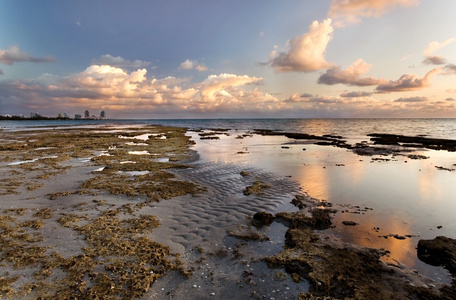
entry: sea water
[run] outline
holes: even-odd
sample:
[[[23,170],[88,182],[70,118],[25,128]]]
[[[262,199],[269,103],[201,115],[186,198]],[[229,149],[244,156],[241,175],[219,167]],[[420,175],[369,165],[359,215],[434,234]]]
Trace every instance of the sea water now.
[[[201,155],[197,163],[212,162],[245,164],[289,178],[301,186],[302,190],[315,198],[331,202],[338,211],[334,219],[334,227],[326,231],[339,237],[345,242],[368,247],[382,248],[391,252],[389,256],[384,258],[388,263],[402,264],[438,281],[448,282],[447,272],[441,268],[431,267],[418,260],[415,247],[420,239],[431,239],[441,235],[456,238],[456,171],[448,171],[456,167],[456,152],[419,149],[414,153],[428,157],[428,159],[416,160],[403,156],[360,156],[347,149],[310,144],[305,141],[297,141],[281,136],[248,135],[241,139],[237,137],[257,129],[264,129],[320,135],[328,134],[341,136],[350,144],[369,140],[369,133],[385,133],[434,138],[456,139],[456,119],[224,119],[204,120],[78,120],[70,121],[0,122],[0,127],[5,130],[35,130],[52,126],[97,126],[102,125],[129,126],[154,124],[212,131],[216,129],[230,129],[226,134],[218,134],[219,140],[202,140],[197,131],[188,131],[196,143],[194,149]],[[341,221],[355,221],[357,226],[344,226]],[[394,235],[407,237],[398,240]]]

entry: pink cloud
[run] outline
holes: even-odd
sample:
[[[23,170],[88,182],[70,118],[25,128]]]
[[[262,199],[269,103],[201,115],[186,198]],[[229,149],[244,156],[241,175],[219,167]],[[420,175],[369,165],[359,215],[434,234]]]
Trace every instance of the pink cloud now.
[[[427,73],[423,78],[419,78],[415,75],[409,74],[405,74],[401,76],[398,80],[394,81],[390,81],[387,83],[378,85],[376,89],[377,93],[384,93],[406,91],[412,91],[421,89],[430,86],[429,80],[436,74],[442,70],[439,68],[435,68]]]
[[[355,86],[367,86],[376,85],[386,82],[382,79],[376,79],[372,77],[361,77],[371,69],[371,65],[366,63],[362,59],[358,59],[358,60],[344,70],[341,70],[340,66],[335,66],[329,69],[323,74],[319,77],[318,82],[320,84],[332,85],[339,84],[343,84]]]
[[[373,93],[371,92],[358,91],[354,91],[350,92],[346,91],[347,92],[343,92],[340,96],[346,98],[353,98],[368,97],[372,96]]]

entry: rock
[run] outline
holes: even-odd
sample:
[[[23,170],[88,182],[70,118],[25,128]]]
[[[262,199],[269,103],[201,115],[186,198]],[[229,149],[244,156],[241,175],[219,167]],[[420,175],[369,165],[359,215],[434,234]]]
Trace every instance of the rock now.
[[[417,254],[419,259],[428,264],[435,266],[442,266],[448,270],[451,274],[456,275],[456,239],[452,239],[444,236],[438,236],[432,240],[419,240],[417,248]]]
[[[367,135],[371,137],[371,141],[375,144],[386,145],[398,145],[412,147],[422,147],[435,150],[439,150],[456,151],[456,140],[442,139],[428,138],[417,136],[408,136],[389,134],[382,134],[375,133]]]
[[[342,225],[343,224],[347,226],[355,226],[359,224],[353,221],[342,221]]]
[[[241,225],[243,226],[234,226],[228,230],[228,235],[246,241],[250,241],[255,240],[260,241],[262,242],[270,240],[268,239],[270,238],[265,235],[261,234],[253,228],[249,226]]]
[[[290,228],[308,228],[320,230],[324,230],[330,228],[332,223],[331,216],[335,211],[331,209],[322,209],[316,208],[311,211],[312,217],[308,216],[304,213],[299,211],[297,212],[281,212],[276,214],[276,217],[281,219],[287,222],[286,226]]]
[[[258,212],[254,214],[253,218],[254,222],[253,225],[255,225],[257,227],[261,227],[265,225],[268,226],[273,222],[275,218],[272,214],[262,211],[263,212]]]

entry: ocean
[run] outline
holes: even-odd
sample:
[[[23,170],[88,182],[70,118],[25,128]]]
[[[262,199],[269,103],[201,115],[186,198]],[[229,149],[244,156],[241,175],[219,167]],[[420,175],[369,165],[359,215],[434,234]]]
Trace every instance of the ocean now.
[[[385,133],[400,134],[414,136],[424,136],[437,138],[456,139],[456,119],[137,119],[139,120],[131,119],[110,119],[106,120],[53,120],[35,121],[31,120],[19,121],[0,121],[0,129],[35,128],[45,126],[92,126],[116,124],[118,125],[139,124],[153,124],[186,127],[191,129],[206,128],[226,128],[244,130],[265,129],[298,132],[317,135],[330,134],[340,135],[347,139],[360,139],[365,138],[367,134],[375,132],[380,133]]]
[[[253,167],[285,177],[296,182],[304,192],[315,198],[332,203],[338,211],[333,222],[333,228],[325,230],[346,242],[365,247],[383,248],[391,252],[384,260],[390,263],[400,263],[440,282],[448,282],[448,272],[442,268],[426,265],[417,258],[415,249],[419,239],[431,239],[441,235],[456,238],[456,220],[453,215],[456,210],[456,170],[456,152],[418,148],[413,153],[427,159],[412,159],[406,154],[374,155],[359,155],[348,149],[315,144],[308,141],[290,139],[284,136],[249,135],[254,129],[262,129],[318,135],[339,135],[350,144],[362,142],[370,143],[369,133],[384,133],[456,140],[456,119],[183,119],[179,120],[94,120],[0,121],[0,130],[37,130],[51,126],[82,126],[87,127],[111,125],[115,126],[152,124],[185,127],[191,129],[188,133],[196,143],[192,148],[199,153],[199,160],[194,164],[203,163],[237,164]],[[219,129],[229,129],[216,134],[218,139],[201,139],[197,128],[209,132]],[[342,221],[354,221],[358,226],[344,226]]]

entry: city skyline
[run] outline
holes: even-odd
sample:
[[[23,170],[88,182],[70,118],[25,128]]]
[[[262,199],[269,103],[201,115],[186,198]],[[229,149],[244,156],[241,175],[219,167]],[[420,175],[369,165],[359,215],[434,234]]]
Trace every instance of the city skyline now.
[[[456,33],[451,29],[456,27],[456,2],[449,0],[424,1],[412,0],[361,0],[289,1],[282,3],[258,1],[165,1],[109,1],[90,2],[20,1],[4,0],[0,4],[0,115],[39,111],[54,115],[66,111],[72,114],[86,110],[109,110],[111,118],[242,118],[439,117],[456,117]]]

